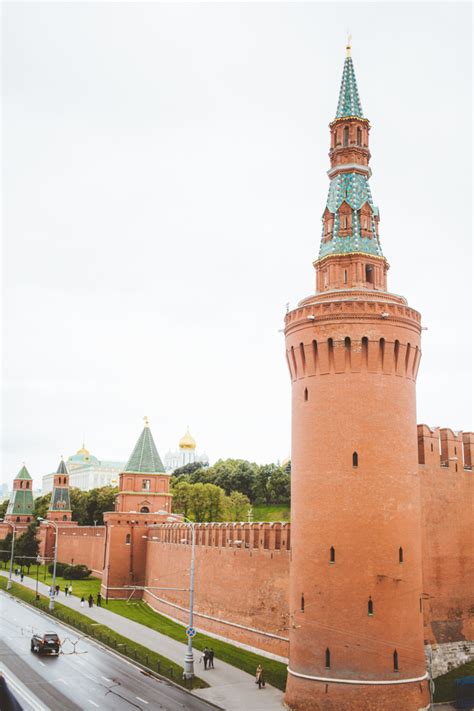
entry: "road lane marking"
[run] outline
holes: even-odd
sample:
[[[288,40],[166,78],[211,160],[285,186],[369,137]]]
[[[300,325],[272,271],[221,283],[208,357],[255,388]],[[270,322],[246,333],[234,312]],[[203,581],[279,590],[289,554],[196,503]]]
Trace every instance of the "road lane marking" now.
[[[135,698],[145,704],[148,705],[149,702],[140,697],[136,696]]]
[[[38,660],[39,664],[43,666],[46,666],[45,663],[40,660]]]
[[[112,683],[113,681],[113,680],[106,677],[105,676],[101,676],[101,678],[107,682]]]
[[[66,680],[62,679],[57,680],[66,685],[70,685],[69,684]]]
[[[89,699],[88,698],[88,702],[94,706],[98,708],[99,708],[99,705],[97,704],[93,701]]]

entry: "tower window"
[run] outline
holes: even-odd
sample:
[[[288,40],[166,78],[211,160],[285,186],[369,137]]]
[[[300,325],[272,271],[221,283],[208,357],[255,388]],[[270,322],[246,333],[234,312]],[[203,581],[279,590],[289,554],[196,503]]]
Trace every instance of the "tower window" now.
[[[368,615],[371,616],[374,614],[374,607],[373,602],[370,596],[369,595],[368,604]]]
[[[352,466],[354,467],[358,467],[358,454],[357,452],[353,452],[352,457]]]
[[[346,146],[348,145],[349,141],[349,127],[347,126],[344,127],[343,136],[343,145]]]
[[[403,555],[403,549],[401,546],[399,549],[399,563],[403,563],[404,558]]]
[[[301,595],[301,611],[304,612],[305,603],[304,594],[303,592]]]
[[[63,515],[63,521],[66,521],[67,520],[67,516],[65,515]]]
[[[144,479],[142,482],[142,489],[145,490],[149,491],[150,490],[151,480],[147,479]]]
[[[433,443],[431,443],[431,452],[435,451],[433,449]]]
[[[330,669],[331,663],[331,656],[329,648],[326,648],[325,655],[325,667],[328,669]]]
[[[398,654],[396,650],[393,653],[393,670],[396,672],[400,671],[399,670],[398,658]]]
[[[148,507],[146,506],[142,506],[140,509],[140,513],[148,513],[150,512]]]
[[[331,545],[330,552],[330,563],[335,563],[335,548],[332,546]]]
[[[304,400],[307,401],[308,401],[308,390],[309,389],[305,388],[304,393]]]
[[[362,130],[359,128],[357,128],[357,145],[360,146],[362,145]]]
[[[347,284],[348,282],[348,276],[347,269],[345,269],[344,272],[344,284]]]
[[[367,282],[373,284],[374,282],[374,271],[372,266],[367,264],[365,266],[365,277]]]
[[[131,534],[126,534],[125,541],[125,542],[128,546],[131,542]]]
[[[26,487],[28,490],[30,482],[27,481],[26,483]]]

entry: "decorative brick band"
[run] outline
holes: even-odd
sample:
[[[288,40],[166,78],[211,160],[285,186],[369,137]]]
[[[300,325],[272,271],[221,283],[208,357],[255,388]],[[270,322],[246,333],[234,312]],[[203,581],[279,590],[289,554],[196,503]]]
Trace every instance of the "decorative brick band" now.
[[[427,672],[422,676],[414,678],[387,680],[380,680],[376,681],[372,680],[358,680],[313,676],[300,673],[294,671],[287,667],[289,673],[297,677],[309,680],[330,683],[336,683],[362,685],[388,685],[397,684],[418,683],[429,678]]]

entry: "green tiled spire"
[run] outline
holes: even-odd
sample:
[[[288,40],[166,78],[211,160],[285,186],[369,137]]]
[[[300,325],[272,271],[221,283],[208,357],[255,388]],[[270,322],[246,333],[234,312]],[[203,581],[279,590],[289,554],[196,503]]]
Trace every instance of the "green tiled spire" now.
[[[49,507],[49,511],[56,511],[67,512],[71,511],[69,488],[67,485],[57,486],[55,484],[53,490]],[[57,470],[57,474],[68,476],[68,471],[64,461],[61,459],[60,463]]]
[[[6,513],[6,516],[33,516],[34,510],[32,484],[28,484],[28,488],[22,486],[24,482],[32,482],[32,479],[28,471],[24,465],[14,480],[16,481],[20,480],[21,483],[19,488],[14,487],[14,489],[11,494]]]
[[[354,116],[363,118],[363,112],[359,96],[353,63],[348,49],[348,55],[345,60],[336,115],[336,119],[345,117]]]
[[[14,478],[17,480],[29,480],[31,481],[32,479],[25,465],[23,465],[20,471],[16,477]]]
[[[125,472],[146,473],[164,473],[165,469],[159,455],[147,420],[145,420],[146,424],[143,430],[128,462],[124,470]]]

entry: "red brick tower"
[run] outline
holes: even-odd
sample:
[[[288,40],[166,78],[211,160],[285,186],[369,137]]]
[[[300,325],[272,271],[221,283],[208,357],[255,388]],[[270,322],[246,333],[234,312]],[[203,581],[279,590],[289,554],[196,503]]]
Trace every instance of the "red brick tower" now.
[[[120,474],[119,492],[116,497],[115,511],[105,513],[106,537],[102,591],[105,595],[118,598],[129,597],[135,585],[139,589],[134,597],[141,596],[145,578],[148,531],[149,526],[165,522],[171,511],[172,495],[169,491],[170,474],[166,473],[154,441],[146,416],[145,426],[124,469]]]
[[[336,118],[330,125],[331,139],[328,201],[324,213],[320,252],[316,262],[316,294],[303,300],[285,319],[286,349],[292,384],[292,557],[290,571],[290,657],[286,701],[291,710],[413,711],[427,707],[429,701],[423,642],[420,503],[417,459],[415,382],[420,358],[420,316],[403,297],[386,292],[387,260],[383,257],[378,234],[379,213],[372,200],[369,184],[369,123],[362,113],[350,51],[348,46]]]
[[[62,458],[55,475],[54,475],[52,496],[47,514],[47,519],[63,523],[71,522],[72,518],[72,512],[70,503],[69,486],[69,474],[65,463]]]

